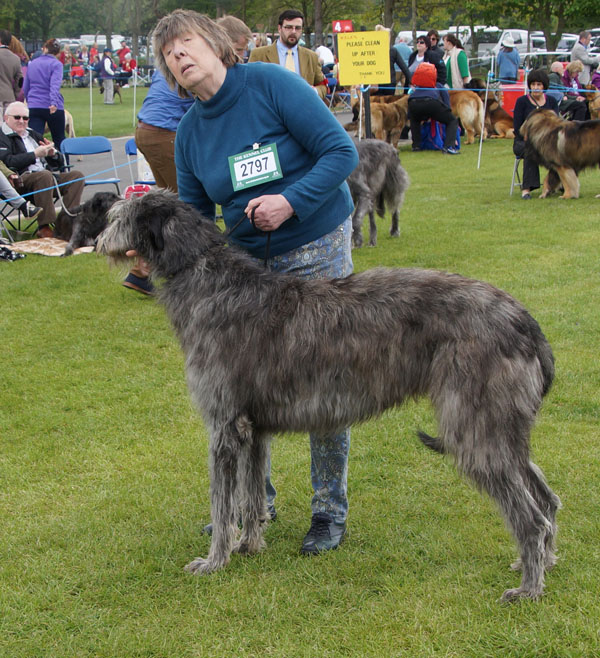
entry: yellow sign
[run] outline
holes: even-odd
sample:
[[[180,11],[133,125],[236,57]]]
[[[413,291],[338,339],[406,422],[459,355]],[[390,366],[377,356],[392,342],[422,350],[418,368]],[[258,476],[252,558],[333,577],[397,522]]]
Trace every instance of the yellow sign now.
[[[391,77],[390,68],[390,39],[388,31],[374,31],[372,32],[355,32],[338,34],[339,81],[341,85],[385,84],[389,82]]]

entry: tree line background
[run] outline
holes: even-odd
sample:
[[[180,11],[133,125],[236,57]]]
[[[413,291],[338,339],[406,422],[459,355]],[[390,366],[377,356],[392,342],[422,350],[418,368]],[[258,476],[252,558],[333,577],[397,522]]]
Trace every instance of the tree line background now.
[[[0,25],[24,40],[71,37],[76,38],[81,34],[98,33],[109,37],[116,33],[133,37],[133,51],[137,55],[138,37],[147,37],[160,17],[177,8],[190,8],[214,17],[231,14],[243,20],[255,32],[276,32],[277,18],[283,9],[293,7],[302,11],[306,18],[306,34],[315,33],[317,42],[321,44],[323,33],[331,32],[331,20],[352,19],[356,30],[364,26],[369,30],[380,22],[394,31],[437,28],[444,29],[451,25],[475,25],[482,24],[544,31],[548,48],[553,50],[562,32],[577,32],[587,27],[600,26],[600,3],[596,0],[326,0],[287,2],[275,0],[3,0],[0,9]]]

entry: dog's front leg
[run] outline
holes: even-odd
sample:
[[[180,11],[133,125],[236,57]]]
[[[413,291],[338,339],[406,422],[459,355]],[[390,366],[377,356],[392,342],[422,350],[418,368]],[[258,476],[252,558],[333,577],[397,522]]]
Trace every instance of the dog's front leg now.
[[[211,483],[211,498],[212,540],[207,559],[197,558],[185,566],[185,570],[194,574],[198,573],[207,574],[223,568],[229,561],[233,547],[237,525],[237,510],[235,502],[236,484],[240,446],[239,438],[233,426],[229,425],[221,428],[215,428],[211,433],[210,449]]]

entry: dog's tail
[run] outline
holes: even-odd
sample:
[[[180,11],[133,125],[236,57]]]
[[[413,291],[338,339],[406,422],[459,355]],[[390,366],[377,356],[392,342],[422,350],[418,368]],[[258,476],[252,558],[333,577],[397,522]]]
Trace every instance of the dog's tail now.
[[[542,374],[543,383],[542,396],[545,396],[549,391],[552,385],[555,372],[555,365],[552,350],[541,329],[539,329],[539,333],[536,337],[536,351]]]
[[[390,209],[395,211],[399,211],[403,203],[405,191],[410,186],[410,180],[406,171],[397,159],[386,169],[386,180],[381,192],[376,201],[376,211],[379,216],[384,217],[386,206]]]
[[[440,454],[447,454],[443,442],[439,438],[433,437],[421,431],[418,431],[418,436],[423,444],[427,447],[436,452]]]

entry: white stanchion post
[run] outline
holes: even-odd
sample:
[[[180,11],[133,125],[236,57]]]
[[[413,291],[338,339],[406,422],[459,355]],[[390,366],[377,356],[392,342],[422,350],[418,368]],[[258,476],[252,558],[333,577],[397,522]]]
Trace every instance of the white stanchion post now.
[[[135,130],[136,122],[136,107],[137,85],[137,64],[133,71],[133,112],[132,125]]]
[[[90,118],[89,131],[90,137],[93,132],[93,74],[93,70],[91,66],[89,68],[89,74],[90,78],[89,85],[90,91],[89,114]]]
[[[487,75],[484,106],[483,117],[483,122],[480,137],[478,160],[477,169],[480,169],[482,149],[482,145],[484,136],[485,128],[485,120],[487,108],[487,103],[489,90],[490,80],[492,76],[492,71],[491,68]]]

